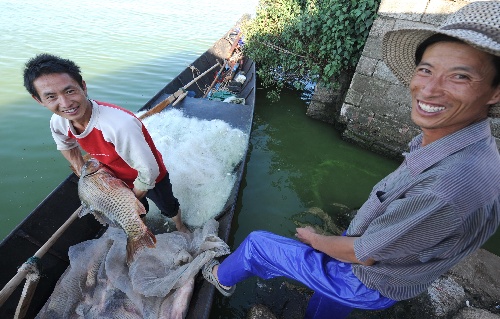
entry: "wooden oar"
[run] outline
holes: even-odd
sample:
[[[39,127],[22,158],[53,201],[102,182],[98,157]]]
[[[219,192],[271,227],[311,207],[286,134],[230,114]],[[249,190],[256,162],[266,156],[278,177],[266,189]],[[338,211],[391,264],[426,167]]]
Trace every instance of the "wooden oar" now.
[[[33,257],[40,258],[46,253],[55,242],[69,226],[77,218],[79,213],[83,206],[80,206],[69,218],[47,241],[34,255]],[[16,275],[8,282],[0,292],[0,307],[1,307],[26,276],[29,270],[25,267],[21,267],[18,271]]]
[[[172,103],[176,99],[184,93],[186,93],[185,90],[199,79],[219,65],[220,65],[218,61],[217,63],[207,70],[201,74],[185,85],[177,91],[155,106],[140,116],[138,118],[143,119],[149,116],[160,112],[166,107]]]
[[[209,87],[206,91],[203,96],[203,98],[207,97],[207,96],[212,89],[215,84],[220,76],[223,70],[226,66],[227,64],[227,60],[225,60],[223,65],[222,65],[220,69],[216,75],[213,81]]]

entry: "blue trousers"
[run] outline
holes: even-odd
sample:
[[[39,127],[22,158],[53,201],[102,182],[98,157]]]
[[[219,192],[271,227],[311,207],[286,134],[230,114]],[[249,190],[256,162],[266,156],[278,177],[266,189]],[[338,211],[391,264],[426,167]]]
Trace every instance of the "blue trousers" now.
[[[297,280],[312,289],[314,293],[309,302],[306,312],[306,318],[325,319],[337,319],[346,318],[354,308],[374,310],[384,309],[393,305],[396,301],[383,296],[377,291],[366,287],[353,273],[350,263],[341,262],[299,241],[263,231],[254,231],[248,235],[238,248],[223,261],[218,269],[218,277],[221,284],[231,286],[252,276],[256,276],[266,279],[282,276]]]

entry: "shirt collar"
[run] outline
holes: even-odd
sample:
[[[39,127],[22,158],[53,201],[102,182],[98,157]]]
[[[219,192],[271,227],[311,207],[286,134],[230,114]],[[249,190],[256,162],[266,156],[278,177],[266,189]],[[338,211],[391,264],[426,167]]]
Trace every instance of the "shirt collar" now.
[[[409,143],[410,149],[410,153],[403,153],[407,167],[408,167],[412,176],[419,174],[433,165],[450,155],[480,140],[491,136],[490,120],[487,117],[486,119],[468,126],[458,131],[437,140],[425,146],[421,146],[423,137],[422,133],[417,136]]]

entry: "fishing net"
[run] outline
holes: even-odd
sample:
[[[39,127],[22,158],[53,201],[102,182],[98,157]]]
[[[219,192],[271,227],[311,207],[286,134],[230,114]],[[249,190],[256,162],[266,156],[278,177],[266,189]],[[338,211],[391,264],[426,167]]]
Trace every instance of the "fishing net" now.
[[[211,218],[202,228],[197,229],[191,234],[173,232],[156,235],[157,241],[155,248],[146,248],[139,251],[129,268],[126,264],[126,234],[120,229],[111,227],[98,239],[86,241],[71,247],[69,251],[70,265],[58,282],[54,291],[36,318],[151,318],[184,318],[188,307],[194,285],[194,278],[204,264],[213,258],[229,253],[229,247],[217,236],[218,222]]]
[[[185,116],[181,110],[171,109],[144,119],[143,121],[162,156],[169,174],[174,196],[179,200],[183,220],[186,225],[193,227],[201,227],[208,219],[217,218],[224,207],[236,180],[235,167],[243,160],[248,143],[248,135],[240,130],[233,128],[227,123],[221,120],[202,120]]]

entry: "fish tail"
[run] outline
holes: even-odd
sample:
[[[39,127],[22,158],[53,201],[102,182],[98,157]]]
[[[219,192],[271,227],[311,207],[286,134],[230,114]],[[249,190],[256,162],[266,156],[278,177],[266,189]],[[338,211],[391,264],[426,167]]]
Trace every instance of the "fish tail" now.
[[[136,253],[141,249],[146,247],[151,248],[155,248],[156,241],[156,237],[154,235],[150,230],[146,228],[146,231],[142,235],[135,237],[131,237],[127,238],[127,248],[126,246],[127,254],[127,264],[130,265],[133,260]]]

